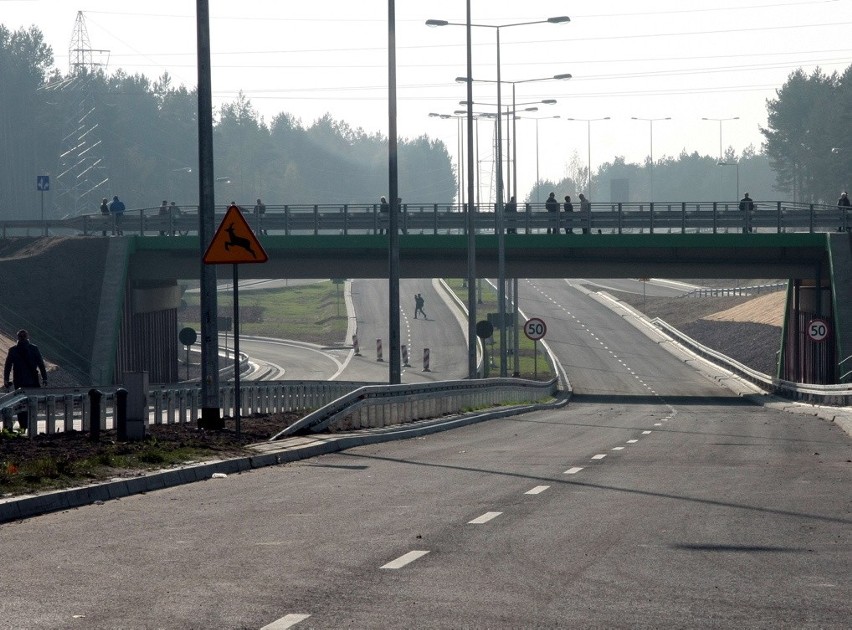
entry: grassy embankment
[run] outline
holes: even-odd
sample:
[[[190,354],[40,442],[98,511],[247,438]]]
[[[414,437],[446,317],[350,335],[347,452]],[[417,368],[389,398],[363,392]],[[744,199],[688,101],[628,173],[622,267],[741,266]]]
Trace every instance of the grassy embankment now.
[[[538,342],[537,361],[535,359],[536,352],[534,342],[526,337],[520,327],[518,331],[519,347],[519,371],[522,378],[545,380],[550,380],[553,376],[552,370],[543,347]],[[500,331],[496,326],[492,337],[482,341],[488,359],[485,364],[489,366],[489,376],[500,376]],[[487,313],[496,313],[498,309],[497,292],[490,284],[482,282],[482,303],[477,305],[477,321],[487,320]],[[463,302],[467,302],[468,291],[462,279],[447,279],[446,282]],[[508,339],[510,353],[508,357],[507,373],[511,376],[514,372],[514,356],[511,352],[513,346],[510,335]]]

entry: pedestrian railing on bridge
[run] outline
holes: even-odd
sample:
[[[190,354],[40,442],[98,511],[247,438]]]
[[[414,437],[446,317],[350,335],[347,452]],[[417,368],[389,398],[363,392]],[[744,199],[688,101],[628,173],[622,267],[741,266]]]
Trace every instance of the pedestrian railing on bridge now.
[[[576,234],[726,233],[747,232],[768,233],[849,231],[852,227],[850,208],[827,205],[773,201],[756,203],[753,211],[740,211],[737,202],[594,203],[590,211],[548,212],[542,204],[527,204],[517,212],[504,213],[503,225],[508,234],[540,234],[555,230]],[[184,207],[179,213],[162,215],[157,208],[130,209],[119,219],[99,214],[81,215],[62,219],[1,221],[0,228],[3,237],[24,235],[59,234],[171,236],[194,235],[199,231],[198,207]],[[379,204],[335,204],[297,205],[267,206],[263,215],[246,210],[244,214],[257,234],[284,235],[338,235],[383,234],[388,228],[388,214],[382,213]],[[404,204],[400,207],[399,228],[402,234],[464,234],[467,228],[466,205],[440,204]],[[493,205],[475,208],[474,223],[476,233],[493,234],[497,228],[497,217]],[[226,207],[216,208],[215,222],[222,221]]]

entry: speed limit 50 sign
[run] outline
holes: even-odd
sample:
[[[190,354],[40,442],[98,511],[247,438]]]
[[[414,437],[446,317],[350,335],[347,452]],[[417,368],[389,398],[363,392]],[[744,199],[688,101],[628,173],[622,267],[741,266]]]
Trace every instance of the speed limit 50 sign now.
[[[829,336],[830,330],[828,322],[823,319],[815,318],[810,321],[807,326],[807,334],[810,339],[817,342],[825,340]]]
[[[537,340],[541,339],[545,336],[547,328],[545,322],[539,318],[531,318],[525,322],[523,329],[526,336],[531,340]]]

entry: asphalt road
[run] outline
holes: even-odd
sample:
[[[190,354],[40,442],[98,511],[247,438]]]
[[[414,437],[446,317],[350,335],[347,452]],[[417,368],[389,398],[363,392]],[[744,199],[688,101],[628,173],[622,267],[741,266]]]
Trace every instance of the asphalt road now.
[[[521,305],[528,315],[546,318],[548,342],[561,359],[578,394],[566,408],[482,423],[427,437],[372,446],[0,526],[0,557],[9,578],[0,606],[0,627],[7,628],[649,628],[847,628],[850,617],[850,438],[835,425],[810,417],[754,406],[694,372],[637,329],[561,280],[522,282]]]

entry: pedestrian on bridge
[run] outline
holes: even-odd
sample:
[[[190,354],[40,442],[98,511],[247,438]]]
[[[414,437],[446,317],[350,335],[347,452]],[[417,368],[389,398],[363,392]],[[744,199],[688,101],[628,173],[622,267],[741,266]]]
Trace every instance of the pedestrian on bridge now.
[[[750,198],[750,194],[747,191],[739,203],[739,210],[745,213],[744,222],[743,233],[747,233],[751,231],[749,224],[751,215],[755,208],[753,200]]]
[[[389,218],[390,208],[389,204],[383,195],[380,199],[380,205],[379,209],[380,213],[380,226],[383,226],[387,224]],[[380,227],[378,234],[385,234],[386,231],[384,227]]]
[[[112,198],[113,199],[109,206],[109,211],[113,218],[113,235],[123,235],[123,231],[121,228],[122,219],[125,208],[125,204],[121,201],[117,195]]]
[[[108,200],[107,198],[103,198],[100,207],[100,211],[104,221],[106,221],[110,214],[110,210]],[[102,230],[102,236],[107,236],[107,230]]]
[[[841,213],[846,212],[848,218],[848,209],[852,204],[850,200],[846,191],[843,191],[840,196],[837,203],[838,208]],[[847,231],[852,230],[852,228],[847,223]],[[842,226],[838,228],[838,231],[844,231]]]
[[[545,208],[549,214],[554,214],[554,218],[548,220],[547,234],[555,233],[559,234],[558,221],[559,203],[555,198],[555,192],[550,192],[548,198],[545,203]],[[551,224],[556,227],[551,228]]]
[[[37,346],[30,343],[27,330],[22,329],[17,332],[17,344],[9,349],[5,362],[4,371],[4,387],[14,386],[14,389],[25,388],[38,388],[47,384],[46,368],[41,354]],[[18,414],[18,421],[20,428],[25,430],[28,425],[28,413],[25,411]],[[41,375],[41,384],[39,380],[39,371]],[[10,381],[10,372],[12,376],[12,381]]]
[[[159,206],[158,215],[163,223],[160,227],[165,228],[165,224],[169,222],[169,208],[167,200],[162,200],[160,208]],[[166,236],[168,230],[162,229],[158,232],[162,236]]]
[[[584,227],[582,229],[583,234],[590,234],[591,216],[591,202],[582,193],[579,194],[580,204],[580,208],[582,215],[582,219]]]
[[[566,195],[564,198],[565,202],[563,205],[564,212],[566,213],[566,221],[565,234],[573,234],[573,227],[571,227],[571,213],[573,213],[574,209],[570,196]]]
[[[266,211],[266,207],[261,198],[257,198],[256,203],[254,210],[255,216],[257,221],[260,226],[260,233],[263,235],[267,235],[267,231],[263,227],[262,221]]]
[[[507,234],[516,234],[517,205],[515,196],[511,196],[505,207],[506,220],[508,225],[506,231]]]

